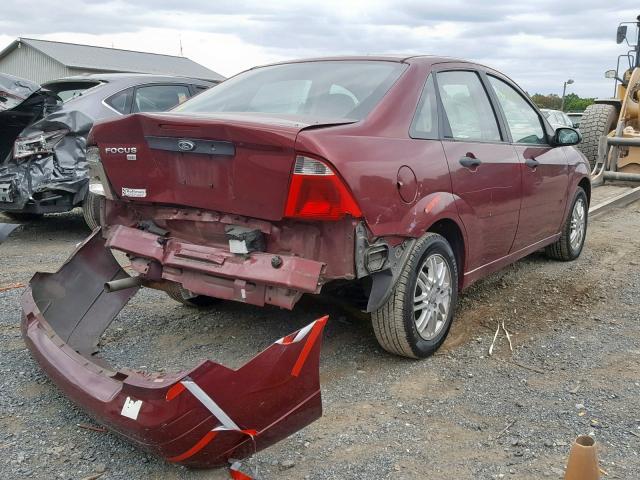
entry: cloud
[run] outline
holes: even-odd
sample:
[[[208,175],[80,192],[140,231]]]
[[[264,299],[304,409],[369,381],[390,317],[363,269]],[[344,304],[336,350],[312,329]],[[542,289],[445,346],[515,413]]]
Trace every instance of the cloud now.
[[[558,93],[569,76],[575,80],[572,90],[582,95],[609,96],[613,85],[602,77],[604,71],[614,66],[618,55],[626,49],[615,44],[615,30],[619,21],[633,21],[637,14],[637,1],[617,0],[615,8],[600,0],[567,1],[559,2],[552,0],[497,2],[400,0],[393,2],[378,0],[273,1],[143,0],[132,2],[113,0],[102,2],[86,0],[68,0],[46,10],[39,2],[5,0],[0,25],[0,47],[19,35],[173,54],[178,54],[181,37],[185,55],[227,76],[257,64],[298,57],[350,54],[391,53],[421,53],[451,56],[478,61],[503,71],[530,92]]]

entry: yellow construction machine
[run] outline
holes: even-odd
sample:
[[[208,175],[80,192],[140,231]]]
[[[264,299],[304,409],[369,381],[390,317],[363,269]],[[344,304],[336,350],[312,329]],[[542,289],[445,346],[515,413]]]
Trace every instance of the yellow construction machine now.
[[[615,79],[615,91],[614,98],[597,100],[585,110],[580,125],[583,140],[579,147],[592,165],[592,184],[598,185],[608,181],[640,182],[640,15],[635,22],[622,22],[617,28],[617,44],[627,43],[629,49],[626,53],[619,56],[616,70],[605,71],[605,78]],[[630,33],[635,37],[630,42],[628,37]],[[628,26],[632,26],[631,32]]]

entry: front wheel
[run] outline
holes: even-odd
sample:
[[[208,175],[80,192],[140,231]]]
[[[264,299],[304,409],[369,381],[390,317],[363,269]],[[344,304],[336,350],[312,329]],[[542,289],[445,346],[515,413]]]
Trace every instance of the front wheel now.
[[[458,272],[455,256],[447,240],[439,234],[427,233],[417,241],[390,297],[384,305],[372,314],[373,327],[377,340],[385,350],[403,356],[414,358],[425,358],[434,353],[444,341],[450,329],[457,301],[458,285]]]
[[[571,211],[563,226],[561,237],[554,243],[545,248],[545,253],[551,258],[563,261],[570,261],[579,257],[583,248],[585,240],[588,222],[588,202],[586,194],[582,188],[578,187],[573,201]]]

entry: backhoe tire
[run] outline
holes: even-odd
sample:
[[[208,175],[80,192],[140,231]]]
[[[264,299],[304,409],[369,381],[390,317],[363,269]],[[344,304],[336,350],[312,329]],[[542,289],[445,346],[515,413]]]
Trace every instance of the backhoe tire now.
[[[172,283],[165,291],[170,298],[186,306],[194,308],[202,308],[209,307],[219,302],[219,299],[203,295],[190,296],[188,291],[180,285],[176,283]]]
[[[586,236],[588,224],[588,215],[589,205],[585,191],[580,187],[578,187],[574,196],[571,209],[565,222],[562,229],[561,236],[556,242],[546,247],[545,252],[548,257],[562,261],[571,261],[577,259],[581,254],[584,244]]]
[[[582,135],[582,142],[577,146],[586,157],[593,169],[597,161],[599,143],[601,136],[607,136],[610,132],[616,128],[618,119],[618,111],[614,106],[606,104],[592,104],[586,108],[581,120],[579,129]]]
[[[434,353],[444,341],[450,328],[457,301],[458,285],[458,271],[455,256],[450,245],[444,237],[435,233],[427,233],[416,242],[389,298],[380,308],[372,313],[372,323],[374,332],[379,343],[388,352],[411,358],[425,358]]]
[[[100,213],[102,202],[104,201],[104,197],[93,193],[89,191],[82,205],[82,210],[84,219],[89,228],[93,231],[100,226]]]

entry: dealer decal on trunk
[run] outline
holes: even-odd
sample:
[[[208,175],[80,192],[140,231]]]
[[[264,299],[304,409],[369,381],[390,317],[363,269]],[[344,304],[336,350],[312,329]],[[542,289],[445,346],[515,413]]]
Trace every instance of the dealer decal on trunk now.
[[[143,198],[147,196],[147,192],[146,189],[134,188],[122,187],[122,197],[139,198]]]

